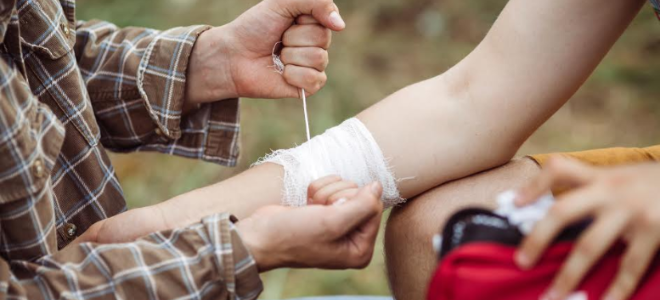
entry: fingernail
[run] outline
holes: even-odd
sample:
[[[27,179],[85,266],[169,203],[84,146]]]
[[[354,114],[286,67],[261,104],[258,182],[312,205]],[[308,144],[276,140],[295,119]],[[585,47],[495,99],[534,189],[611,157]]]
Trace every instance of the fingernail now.
[[[370,188],[373,194],[377,194],[376,195],[380,193],[380,184],[377,182],[373,182],[372,184],[371,182]]]
[[[514,259],[519,268],[524,269],[524,270],[529,269],[530,260],[528,256],[521,252],[517,252],[515,255]]]
[[[335,27],[339,28],[343,28],[345,27],[345,23],[338,12],[334,11],[329,16],[331,22]]]
[[[341,205],[345,203],[346,201],[347,203],[347,199],[345,198],[342,198],[338,199],[335,203],[334,201],[333,206]]]

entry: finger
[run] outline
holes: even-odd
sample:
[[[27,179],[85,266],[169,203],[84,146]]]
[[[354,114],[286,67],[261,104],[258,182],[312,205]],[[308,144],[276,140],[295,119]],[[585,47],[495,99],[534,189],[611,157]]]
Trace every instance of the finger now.
[[[339,242],[344,242],[347,247],[347,256],[353,268],[364,268],[369,264],[373,256],[377,236],[379,231],[382,214],[382,210],[377,214],[375,215],[365,223],[359,226],[347,236]]]
[[[283,33],[282,42],[285,47],[319,47],[324,49],[328,49],[331,43],[332,35],[331,31],[320,25],[293,25],[288,30]]]
[[[539,258],[548,246],[555,238],[560,233],[562,229],[571,224],[581,220],[593,214],[600,201],[593,201],[602,197],[601,192],[593,188],[588,188],[575,191],[558,198],[558,200],[550,209],[545,217],[535,225],[531,232],[523,241],[515,257],[515,260],[518,266],[523,269],[528,269],[535,265]]]
[[[339,181],[327,185],[322,188],[316,192],[312,198],[313,203],[325,205],[326,204],[330,204],[328,200],[330,196],[341,191],[349,189],[355,189],[358,187],[357,184],[351,181]]]
[[[324,72],[329,62],[328,52],[322,48],[314,47],[287,47],[282,50],[281,56],[282,62],[286,65],[290,65],[290,64],[302,67],[313,68],[320,72]]]
[[[336,182],[340,181],[343,179],[339,176],[335,175],[330,175],[321,178],[312,182],[308,187],[307,196],[308,194],[308,204],[314,204],[312,199],[315,194],[322,188],[327,185]]]
[[[644,233],[635,235],[628,247],[622,259],[619,272],[608,290],[604,299],[619,300],[628,299],[633,293],[637,287],[641,279],[650,265],[658,248],[659,243],[652,233]]]
[[[373,217],[383,212],[383,206],[380,200],[382,193],[382,186],[378,183],[373,183],[363,187],[359,190],[357,195],[345,203],[341,205],[331,207],[336,213],[329,217],[329,222],[341,226],[339,232],[338,230],[336,238],[342,237],[356,228],[369,220]]]
[[[337,203],[338,200],[343,199],[347,199],[345,200],[352,198],[356,196],[359,190],[358,188],[354,188],[352,189],[346,189],[338,192],[328,197],[327,204],[333,204]]]
[[[318,0],[314,1],[304,0],[283,0],[279,2],[282,4],[277,6],[282,8],[281,9],[280,13],[289,17],[295,18],[301,15],[311,15],[324,26],[336,31],[340,31],[344,29],[346,25],[341,16],[337,7],[332,0]]]
[[[311,15],[301,15],[296,18],[295,23],[299,25],[304,25],[319,24],[321,23],[317,20]]]
[[[286,65],[284,70],[283,77],[287,83],[295,87],[300,88],[305,90],[307,96],[311,96],[317,92],[325,85],[327,78],[325,72],[320,72],[314,69],[308,68],[292,65]]]
[[[583,184],[593,178],[595,172],[593,168],[575,160],[557,156],[550,159],[544,167],[540,175],[533,180],[519,191],[518,196],[515,201],[516,205],[523,206],[534,202],[554,188],[560,186],[578,186]]]
[[[563,299],[574,290],[580,283],[586,274],[592,267],[595,262],[599,260],[621,234],[625,228],[628,219],[620,212],[611,212],[613,213],[604,214],[599,217],[592,226],[587,229],[578,240],[569,257],[564,264],[547,293],[549,299]]]

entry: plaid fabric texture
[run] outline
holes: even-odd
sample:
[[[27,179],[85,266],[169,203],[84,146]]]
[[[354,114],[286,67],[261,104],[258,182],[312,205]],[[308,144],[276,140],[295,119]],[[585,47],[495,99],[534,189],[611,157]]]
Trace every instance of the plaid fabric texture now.
[[[130,244],[109,244],[105,245],[83,244],[72,246],[51,256],[46,256],[34,262],[14,261],[10,263],[12,275],[6,262],[0,260],[0,293],[6,294],[9,299],[146,299],[256,299],[262,288],[253,260],[242,243],[228,214],[220,214],[205,218],[202,223],[187,228],[153,234]]]
[[[653,6],[657,17],[660,19],[660,1],[656,0],[650,0],[650,1]]]
[[[197,36],[210,27],[194,26],[161,31],[139,28],[120,29],[109,23],[98,21],[76,22],[74,0],[8,0],[0,2],[0,140],[0,294],[0,298],[52,299],[57,298],[102,299],[118,297],[127,299],[188,298],[252,299],[261,289],[254,263],[224,216],[217,216],[189,229],[157,234],[133,244],[107,246],[83,245],[58,251],[97,221],[126,210],[121,188],[105,149],[122,152],[151,150],[205,160],[231,166],[235,164],[238,154],[238,99],[231,99],[204,106],[186,116],[182,116],[187,63]]]
[[[235,165],[238,155],[238,99],[226,100],[204,106],[184,117],[181,113],[183,103],[187,63],[197,36],[210,27],[196,26],[160,31],[141,28],[120,29],[109,23],[98,21],[76,22],[74,0],[17,0],[3,1],[0,10],[0,33],[4,33],[0,53],[6,91],[0,109],[4,117],[0,133],[5,137],[0,142],[0,147],[18,152],[0,164],[0,182],[6,182],[0,193],[0,199],[12,201],[41,193],[54,200],[55,218],[54,222],[58,247],[62,248],[94,223],[126,210],[121,188],[105,149],[120,152],[150,150],[210,161],[230,166]],[[35,179],[35,168],[48,175]],[[44,121],[43,131],[32,128]],[[4,252],[12,241],[5,239]],[[48,187],[43,186],[43,181],[51,181]]]

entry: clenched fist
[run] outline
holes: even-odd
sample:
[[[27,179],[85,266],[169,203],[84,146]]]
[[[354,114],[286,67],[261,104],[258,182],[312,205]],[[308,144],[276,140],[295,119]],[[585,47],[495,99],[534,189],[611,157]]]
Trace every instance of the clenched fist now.
[[[308,95],[314,94],[324,86],[327,78],[325,72],[329,60],[327,50],[331,42],[331,31],[341,31],[346,27],[333,0],[264,0],[227,25],[211,29],[201,34],[196,43],[190,60],[186,93],[189,104],[200,104],[223,99],[239,97],[264,98],[276,98],[299,97],[299,89],[304,89]],[[282,74],[277,73],[273,68],[272,53],[275,45],[282,41],[281,59],[285,66]]]

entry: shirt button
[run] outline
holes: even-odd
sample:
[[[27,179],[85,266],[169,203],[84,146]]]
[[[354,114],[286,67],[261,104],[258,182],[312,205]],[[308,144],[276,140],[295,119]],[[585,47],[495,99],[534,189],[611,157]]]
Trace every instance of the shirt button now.
[[[70,31],[68,25],[69,24],[61,23],[60,26],[64,34],[68,37],[70,33]]]
[[[46,171],[42,160],[38,159],[34,162],[34,175],[38,178],[42,178],[46,175]]]
[[[75,237],[77,232],[77,228],[75,224],[67,223],[65,226],[65,232],[68,237],[71,238]]]

